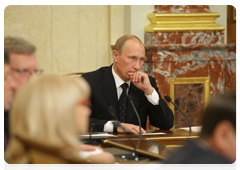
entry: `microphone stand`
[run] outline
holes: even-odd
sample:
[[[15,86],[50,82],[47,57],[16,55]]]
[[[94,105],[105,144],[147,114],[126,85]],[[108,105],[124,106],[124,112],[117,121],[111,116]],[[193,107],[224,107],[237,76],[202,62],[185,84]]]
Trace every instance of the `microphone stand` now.
[[[89,141],[90,139],[89,143],[92,144],[92,132],[95,125],[96,124],[92,123],[90,128],[90,132]]]
[[[127,98],[130,102],[138,119],[139,125],[139,135],[140,139],[142,136],[141,125],[141,121],[138,113],[134,105],[132,100],[132,96],[128,95]]]
[[[134,155],[135,161],[138,161],[138,155],[136,151],[136,147],[130,138],[128,133],[126,132],[124,127],[122,126],[121,125],[119,121],[118,120],[114,120],[116,121],[113,121],[114,126],[119,127],[124,131],[124,133],[127,137],[129,141],[134,149],[133,153],[132,154],[133,157]]]
[[[189,118],[177,105],[171,101],[170,101],[174,106],[178,108],[181,113],[188,119],[189,125],[189,133],[191,134],[192,133],[191,126],[191,122]]]
[[[129,141],[134,149],[133,153],[132,154],[133,157],[134,155],[135,161],[138,161],[138,156],[136,151],[136,147],[130,138],[124,127],[121,125],[116,115],[114,108],[111,106],[109,108],[110,115],[111,114],[116,120],[113,121],[113,125],[117,127],[120,127],[124,132],[124,133],[127,137]]]
[[[191,122],[189,118],[175,103],[173,103],[171,98],[167,95],[166,94],[165,98],[167,101],[172,103],[184,116],[188,119],[189,125],[189,133],[191,134],[192,133],[191,126]]]

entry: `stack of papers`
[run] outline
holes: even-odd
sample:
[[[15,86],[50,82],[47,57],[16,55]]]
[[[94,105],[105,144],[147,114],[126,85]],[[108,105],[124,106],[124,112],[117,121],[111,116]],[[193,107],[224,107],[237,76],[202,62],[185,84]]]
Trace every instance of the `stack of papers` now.
[[[116,137],[118,136],[106,133],[93,133],[91,136],[92,139],[103,139],[111,137]],[[80,135],[79,137],[82,139],[90,139],[90,134],[86,134],[88,135]]]
[[[192,132],[194,132],[199,133],[201,130],[202,126],[192,126],[191,128]],[[181,127],[183,128],[178,128],[184,130],[189,132],[189,127]]]
[[[159,132],[157,133],[151,133],[141,134],[144,135],[163,135],[167,133]]]

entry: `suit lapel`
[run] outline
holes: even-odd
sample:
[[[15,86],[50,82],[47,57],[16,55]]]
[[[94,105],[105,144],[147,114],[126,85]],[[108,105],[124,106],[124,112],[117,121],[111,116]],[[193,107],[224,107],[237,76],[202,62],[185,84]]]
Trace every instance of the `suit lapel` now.
[[[110,66],[105,72],[103,78],[103,85],[104,83],[102,90],[104,95],[108,102],[109,106],[112,106],[114,108],[117,115],[118,117],[119,113],[118,105],[117,92],[116,87],[113,75],[112,74],[112,66]]]

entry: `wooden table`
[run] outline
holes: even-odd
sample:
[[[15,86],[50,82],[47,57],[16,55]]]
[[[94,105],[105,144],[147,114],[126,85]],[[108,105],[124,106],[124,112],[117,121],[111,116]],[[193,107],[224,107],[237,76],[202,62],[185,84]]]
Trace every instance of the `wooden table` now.
[[[113,134],[118,136],[117,137],[105,139],[103,142],[103,148],[109,148],[113,147],[128,151],[130,153],[134,152],[141,156],[148,158],[149,158],[149,162],[159,160],[157,161],[162,160],[169,156],[174,150],[182,146],[186,139],[194,139],[198,138],[199,134],[197,133],[193,133],[189,134],[189,132],[179,129],[176,129],[172,130],[162,130],[154,132],[152,135],[143,135],[140,139],[139,135],[129,134]],[[165,133],[163,134],[156,134],[158,133]],[[128,162],[126,163],[132,163],[132,161]]]

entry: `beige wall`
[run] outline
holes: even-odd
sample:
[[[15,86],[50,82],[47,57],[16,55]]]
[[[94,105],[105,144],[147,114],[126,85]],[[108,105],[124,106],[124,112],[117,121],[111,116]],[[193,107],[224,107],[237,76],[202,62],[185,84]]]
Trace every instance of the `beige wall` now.
[[[209,5],[211,11],[214,12],[218,12],[220,15],[220,17],[219,17],[215,20],[217,24],[221,25],[225,27],[225,32],[224,30],[225,35],[224,38],[224,42],[227,43],[227,5]]]
[[[85,6],[81,5],[77,6],[26,6],[9,6],[5,8],[4,15],[4,35],[19,36],[25,38],[37,46],[37,57],[40,67],[43,68],[45,73],[54,73],[87,72],[112,63],[110,44],[115,42],[118,37],[124,34],[123,31],[124,26],[123,22],[124,12],[123,6],[113,6],[95,5]]]
[[[48,5],[44,6],[23,6],[9,6],[5,8],[4,15],[4,35],[20,36],[32,42],[37,48],[37,57],[40,67],[43,68],[45,73],[61,73],[82,72],[86,72],[94,70],[102,66],[110,65],[112,63],[111,50],[110,45],[114,44],[117,38],[125,34],[134,34],[144,41],[144,27],[150,23],[147,17],[147,13],[152,13],[154,9],[154,5],[132,5],[128,6],[118,5],[92,5],[88,6],[84,5],[52,6]],[[218,12],[222,15],[216,22],[226,27],[226,6],[216,5],[218,6],[210,6],[211,12]]]

